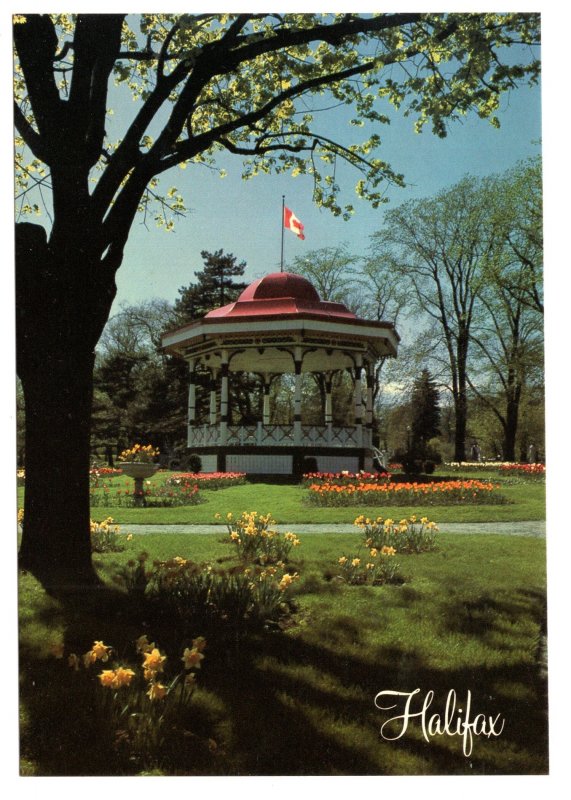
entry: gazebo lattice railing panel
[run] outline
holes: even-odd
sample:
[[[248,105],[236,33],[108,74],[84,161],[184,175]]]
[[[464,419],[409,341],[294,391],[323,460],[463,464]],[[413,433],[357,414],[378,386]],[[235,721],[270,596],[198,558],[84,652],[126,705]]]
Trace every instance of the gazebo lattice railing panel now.
[[[338,448],[359,447],[370,447],[372,443],[371,438],[371,430],[365,427],[307,426],[301,426],[301,437],[299,442],[295,442],[295,429],[293,425],[258,425],[232,425],[227,427],[225,437],[222,429],[217,425],[197,425],[189,427],[188,438],[188,447],[195,448],[228,445],[228,446],[289,447],[293,445],[304,448],[319,447],[334,447]]]

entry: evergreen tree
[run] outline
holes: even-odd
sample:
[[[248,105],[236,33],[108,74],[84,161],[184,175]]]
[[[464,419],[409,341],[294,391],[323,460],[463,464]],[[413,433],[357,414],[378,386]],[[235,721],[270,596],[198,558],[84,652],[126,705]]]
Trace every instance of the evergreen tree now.
[[[200,253],[206,267],[201,271],[195,273],[197,282],[179,290],[179,297],[175,302],[174,310],[176,323],[182,325],[201,317],[211,310],[225,305],[236,299],[247,286],[247,283],[234,280],[243,276],[246,266],[245,262],[237,263],[236,257],[231,254],[224,255],[222,248],[213,253],[204,250]]]
[[[439,395],[436,386],[427,369],[423,369],[420,376],[413,385],[411,398],[412,414],[411,428],[412,450],[423,452],[426,448],[427,442],[440,434],[440,418]]]

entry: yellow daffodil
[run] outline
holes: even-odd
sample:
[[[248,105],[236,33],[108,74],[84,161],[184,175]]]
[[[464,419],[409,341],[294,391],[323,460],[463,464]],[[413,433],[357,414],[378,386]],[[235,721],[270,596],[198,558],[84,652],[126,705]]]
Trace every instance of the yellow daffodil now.
[[[339,558],[338,562],[342,567],[347,561],[347,557],[343,556]]]
[[[278,585],[278,590],[283,591],[289,587],[293,581],[300,577],[295,572],[293,576],[287,573],[283,575],[283,576]]]
[[[102,686],[110,688],[114,687],[115,675],[115,670],[104,670],[98,675],[99,679]]]
[[[166,660],[166,656],[162,656],[158,648],[154,648],[151,650],[144,653],[144,657],[143,666],[146,672],[161,672],[164,668],[164,663]]]
[[[118,667],[115,671],[115,685],[118,689],[124,686],[129,686],[132,680],[135,676],[135,672],[131,669],[122,667]]]
[[[167,693],[167,688],[162,684],[158,682],[152,682],[146,694],[147,694],[151,701],[160,700],[164,699]]]
[[[185,648],[182,659],[185,669],[200,668],[201,666],[200,662],[204,659],[204,655],[195,648],[189,649],[190,648]]]
[[[370,551],[371,558],[372,557],[377,557],[378,553],[378,551],[376,548],[372,548]]]
[[[361,561],[360,558],[354,558],[351,563],[353,567],[355,567],[359,566]]]
[[[141,653],[145,653],[150,651],[155,647],[154,643],[149,643],[148,638],[146,634],[140,636],[136,641],[136,648],[137,652]]]

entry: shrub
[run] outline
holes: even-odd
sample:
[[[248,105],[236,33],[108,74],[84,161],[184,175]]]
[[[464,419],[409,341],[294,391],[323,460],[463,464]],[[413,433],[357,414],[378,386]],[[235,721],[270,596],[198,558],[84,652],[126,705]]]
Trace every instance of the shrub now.
[[[194,453],[189,455],[185,458],[183,460],[189,472],[196,473],[200,473],[202,470],[202,462],[201,458],[198,454]]]
[[[317,460],[315,457],[305,457],[303,461],[303,473],[315,473],[318,471]]]
[[[437,449],[429,445],[424,446],[402,451],[398,451],[394,454],[393,458],[395,462],[399,462],[404,473],[409,475],[430,474],[434,472],[436,465],[441,464],[442,460],[440,453]]]

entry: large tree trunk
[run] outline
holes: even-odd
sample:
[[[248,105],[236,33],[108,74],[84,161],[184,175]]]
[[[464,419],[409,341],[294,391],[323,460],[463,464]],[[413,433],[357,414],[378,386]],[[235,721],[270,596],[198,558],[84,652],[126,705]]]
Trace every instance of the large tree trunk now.
[[[504,460],[511,462],[516,462],[516,440],[519,422],[519,409],[521,394],[521,386],[514,381],[510,375],[508,382],[508,393],[506,405],[505,422],[503,429],[503,452]]]
[[[455,416],[454,443],[454,460],[462,464],[466,459],[466,447],[467,409],[466,393],[465,390],[459,392],[457,396],[454,398]]]
[[[91,562],[89,488],[90,419],[92,392],[93,353],[89,353],[80,341],[70,342],[66,353],[58,357],[46,352],[43,367],[32,374],[22,373],[26,415],[26,481],[23,534],[20,552],[20,566],[30,571],[50,588],[70,588],[97,582]]]
[[[16,279],[17,365],[24,392],[26,424],[26,479],[23,532],[20,553],[20,566],[32,572],[49,589],[65,590],[96,584],[98,579],[91,562],[89,486],[90,429],[95,345],[108,314],[114,291],[114,280],[106,287],[101,284],[96,262],[91,262],[87,248],[66,251],[65,255],[52,250],[41,227],[22,223],[16,230]]]

